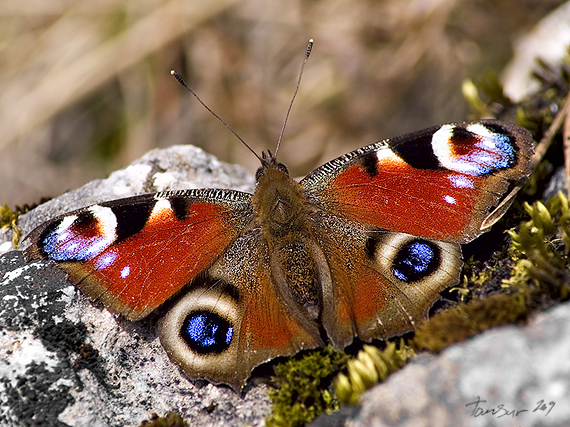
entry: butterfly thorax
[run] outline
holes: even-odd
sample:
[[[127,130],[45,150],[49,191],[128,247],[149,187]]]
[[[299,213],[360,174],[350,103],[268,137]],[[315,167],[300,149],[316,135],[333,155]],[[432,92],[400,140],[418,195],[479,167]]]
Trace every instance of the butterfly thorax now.
[[[290,177],[286,171],[272,166],[264,166],[258,173],[258,181],[252,202],[256,216],[265,236],[270,239],[277,238],[292,233],[307,233],[309,225],[309,213],[306,192],[301,185]]]
[[[276,282],[280,282],[287,285],[279,289],[285,289],[288,295],[282,295],[285,300],[300,306],[307,316],[312,319],[318,318],[320,311],[320,299],[319,295],[317,259],[321,257],[320,251],[310,238],[312,234],[310,228],[310,206],[307,202],[306,190],[297,182],[290,177],[285,169],[277,164],[273,165],[264,164],[257,175],[258,180],[257,187],[252,200],[257,221],[263,237],[267,244],[272,273]]]

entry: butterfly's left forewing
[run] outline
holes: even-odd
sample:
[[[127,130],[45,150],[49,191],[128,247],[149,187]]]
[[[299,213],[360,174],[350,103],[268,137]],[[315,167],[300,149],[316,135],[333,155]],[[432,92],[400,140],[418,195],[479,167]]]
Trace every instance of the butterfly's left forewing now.
[[[145,195],[98,204],[54,218],[33,231],[27,238],[33,243],[25,252],[27,258],[40,258],[53,261],[69,275],[70,279],[90,297],[102,301],[107,308],[132,320],[143,318],[173,295],[198,274],[214,262],[253,218],[249,194],[228,190],[211,189],[170,192]]]
[[[493,120],[438,126],[368,146],[331,161],[312,172],[301,182],[310,192],[310,201],[325,211],[372,227],[393,230],[427,238],[464,243],[472,240],[486,230],[486,218],[499,203],[511,184],[526,179],[530,172],[533,143],[530,133],[518,126]]]

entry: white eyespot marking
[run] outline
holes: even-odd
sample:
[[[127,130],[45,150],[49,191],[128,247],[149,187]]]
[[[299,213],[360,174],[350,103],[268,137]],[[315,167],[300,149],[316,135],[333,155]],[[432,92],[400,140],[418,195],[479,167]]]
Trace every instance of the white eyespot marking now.
[[[381,149],[376,152],[376,156],[379,162],[382,163],[405,164],[404,160],[402,159],[390,149],[385,148],[387,149]]]
[[[65,232],[75,221],[78,217],[77,215],[72,215],[62,219],[61,223],[58,226],[54,231],[54,234],[61,236],[65,234]]]
[[[442,157],[448,157],[451,155],[450,146],[453,134],[453,130],[455,126],[451,125],[442,125],[432,136],[432,148],[437,158],[441,160]]]
[[[92,213],[94,218],[98,221],[99,225],[103,232],[102,234],[111,235],[109,234],[114,234],[117,226],[117,221],[116,217],[111,208],[98,205],[93,205],[87,209]]]
[[[83,261],[88,260],[101,253],[116,240],[117,219],[111,208],[95,205],[88,208],[87,212],[81,213],[63,218],[55,228],[44,237],[42,250],[48,258],[57,261]]]
[[[155,204],[149,217],[149,221],[153,221],[160,220],[160,218],[172,212],[172,208],[169,200],[165,198],[158,198]]]
[[[474,188],[474,184],[472,180],[467,176],[463,175],[451,175],[447,177],[451,182],[452,185],[456,188]]]
[[[484,125],[480,123],[472,123],[465,128],[470,132],[474,134],[482,137],[488,140],[496,138],[498,136],[503,136],[492,131]],[[490,147],[494,147],[494,144],[490,143]]]
[[[120,278],[125,278],[129,276],[131,272],[131,270],[130,266],[125,266],[121,271],[120,276],[122,277]]]
[[[477,176],[487,174],[493,171],[510,167],[516,158],[516,151],[508,135],[499,133],[480,123],[471,123],[465,129],[451,125],[444,125],[432,135],[432,148],[434,153],[441,165],[448,169],[468,175]]]
[[[451,196],[447,195],[446,195],[443,197],[445,201],[449,204],[456,204],[456,199]]]

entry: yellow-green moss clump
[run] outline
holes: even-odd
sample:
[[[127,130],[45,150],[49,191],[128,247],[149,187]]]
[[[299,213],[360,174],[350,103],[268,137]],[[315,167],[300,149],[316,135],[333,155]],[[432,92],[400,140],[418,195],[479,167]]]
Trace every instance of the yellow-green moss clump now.
[[[180,414],[174,412],[170,412],[166,417],[161,417],[156,414],[152,415],[150,420],[142,422],[139,427],[188,427],[188,424],[185,422]]]
[[[384,350],[380,350],[372,345],[365,345],[356,358],[348,361],[348,375],[339,374],[335,383],[336,393],[340,402],[351,404],[359,404],[362,393],[376,384],[386,379],[389,374],[400,369],[409,359],[414,358],[416,354],[413,348],[405,344],[402,338],[397,346],[395,342],[389,342]]]
[[[0,206],[0,229],[4,229],[11,228],[13,231],[12,243],[15,248],[17,248],[19,244],[21,236],[21,232],[17,224],[19,213],[12,211],[6,203],[4,206]]]
[[[270,392],[270,397],[273,403],[273,413],[267,420],[267,427],[288,426],[303,426],[322,413],[330,413],[338,409],[338,401],[333,397],[332,386],[333,379],[338,372],[345,367],[349,357],[344,353],[327,346],[326,348],[309,352],[301,356],[289,360],[276,366],[274,381],[276,389]]]
[[[558,196],[552,197],[545,206],[540,200],[531,204],[525,203],[525,208],[530,217],[529,221],[522,222],[518,232],[509,231],[512,241],[512,251],[516,262],[513,276],[508,280],[504,281],[504,287],[508,290],[517,290],[521,288],[529,288],[537,294],[537,299],[529,302],[535,304],[539,309],[549,305],[554,301],[567,298],[570,290],[570,260],[568,256],[570,249],[570,211],[568,199],[562,192],[558,192]]]
[[[455,342],[461,341],[489,328],[519,321],[526,318],[529,311],[521,296],[517,295],[495,294],[480,300],[475,300],[438,313],[423,325],[415,334],[413,342],[420,350],[424,349],[433,352],[438,352]]]

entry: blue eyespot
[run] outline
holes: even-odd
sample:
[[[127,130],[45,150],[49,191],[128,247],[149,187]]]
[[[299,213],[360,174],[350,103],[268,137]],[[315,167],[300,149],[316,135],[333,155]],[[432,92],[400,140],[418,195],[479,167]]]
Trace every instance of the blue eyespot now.
[[[233,328],[230,322],[214,313],[206,311],[196,311],[187,316],[181,328],[181,335],[190,348],[198,353],[220,353],[228,348],[231,342],[233,335]]]
[[[400,249],[393,262],[392,269],[392,273],[399,279],[405,282],[412,282],[420,280],[434,272],[439,266],[440,262],[439,249],[434,243],[424,240],[417,239],[409,242]]]
[[[38,244],[43,253],[47,258],[57,262],[76,261],[87,261],[104,252],[116,239],[117,219],[110,208],[94,205],[81,212],[63,217],[49,224],[42,232]],[[114,261],[109,257],[103,257],[98,268],[105,269]]]

